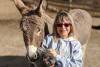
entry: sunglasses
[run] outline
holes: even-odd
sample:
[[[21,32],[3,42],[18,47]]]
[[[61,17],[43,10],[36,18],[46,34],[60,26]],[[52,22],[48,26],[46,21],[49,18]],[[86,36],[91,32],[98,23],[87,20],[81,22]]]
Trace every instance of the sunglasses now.
[[[55,25],[58,27],[62,27],[63,26],[68,27],[72,25],[70,23],[66,23],[62,24],[64,23],[60,23]]]

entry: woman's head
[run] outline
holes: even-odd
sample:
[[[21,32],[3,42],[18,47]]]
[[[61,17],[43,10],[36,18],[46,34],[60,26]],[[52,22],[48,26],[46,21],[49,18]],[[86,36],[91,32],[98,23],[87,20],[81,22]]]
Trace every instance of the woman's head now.
[[[68,13],[65,11],[62,11],[58,12],[56,17],[55,20],[53,27],[53,32],[56,37],[66,38],[66,37],[70,36],[73,32],[73,27],[72,22],[69,17]]]

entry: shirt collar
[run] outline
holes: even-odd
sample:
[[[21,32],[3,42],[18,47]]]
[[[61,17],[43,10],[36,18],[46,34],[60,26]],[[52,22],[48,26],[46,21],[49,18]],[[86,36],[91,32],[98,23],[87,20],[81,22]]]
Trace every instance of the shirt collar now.
[[[71,36],[67,38],[59,38],[62,40],[66,41],[70,41],[75,40],[75,38]]]

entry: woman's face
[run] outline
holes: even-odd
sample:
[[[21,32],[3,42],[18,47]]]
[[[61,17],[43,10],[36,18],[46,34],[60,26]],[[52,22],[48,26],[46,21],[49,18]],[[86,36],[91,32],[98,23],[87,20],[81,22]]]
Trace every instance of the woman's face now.
[[[69,20],[64,19],[60,22],[59,22],[56,24],[57,28],[57,32],[61,38],[65,38],[68,37],[69,34],[71,29],[70,30],[71,25]]]

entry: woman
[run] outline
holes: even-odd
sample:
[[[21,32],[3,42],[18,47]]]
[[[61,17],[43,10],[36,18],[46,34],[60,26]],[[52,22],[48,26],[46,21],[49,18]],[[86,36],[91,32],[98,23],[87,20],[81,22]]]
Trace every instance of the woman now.
[[[82,67],[82,61],[83,63],[82,58],[82,51],[80,42],[77,40],[74,34],[74,25],[72,21],[70,16],[69,16],[67,12],[63,11],[59,11],[57,15],[53,26],[53,34],[50,34],[46,36],[43,42],[42,47],[48,49],[50,53],[54,56],[56,60],[55,67]]]

